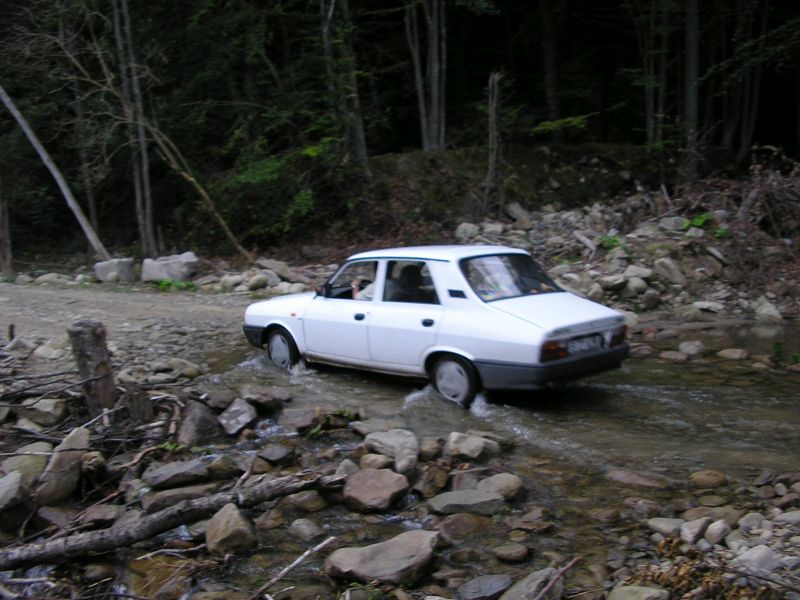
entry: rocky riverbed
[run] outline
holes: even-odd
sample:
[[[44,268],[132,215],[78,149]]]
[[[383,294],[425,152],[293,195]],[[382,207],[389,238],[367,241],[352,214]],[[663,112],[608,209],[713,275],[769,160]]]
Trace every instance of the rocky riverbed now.
[[[336,266],[330,262],[292,266],[266,257],[244,272],[199,262],[157,292],[138,283],[95,283],[91,273],[30,274],[0,288],[0,314],[7,333],[0,369],[3,461],[0,494],[4,548],[0,553],[4,597],[248,598],[307,550],[319,548],[265,591],[276,598],[392,595],[399,600],[426,597],[471,599],[596,598],[800,598],[800,472],[766,472],[745,481],[714,469],[697,469],[689,475],[612,469],[590,474],[491,431],[453,431],[439,438],[419,437],[407,424],[382,415],[361,414],[321,397],[313,406],[297,406],[286,388],[225,383],[226,358],[247,351],[240,330],[242,310],[255,296],[313,288]],[[722,212],[701,223],[677,215],[640,221],[626,233],[616,229],[636,211],[617,207],[530,214],[509,206],[514,222],[462,224],[454,234],[460,241],[502,243],[531,248],[564,286],[627,311],[636,361],[707,361],[709,350],[686,330],[711,328],[725,318],[774,325],[797,316],[796,280],[787,248],[779,240],[762,247],[770,272],[782,274],[757,287],[736,271],[738,251],[730,238],[713,236],[729,219]],[[88,317],[105,323],[121,397],[106,420],[88,417],[65,332],[70,323]],[[791,349],[753,354],[733,346],[713,350],[714,358],[790,377],[797,368]],[[573,497],[600,481],[612,492],[603,504],[561,506],[549,501],[549,486],[571,487]],[[596,541],[590,550],[574,541],[582,535]],[[179,290],[173,281],[191,281],[194,291]]]

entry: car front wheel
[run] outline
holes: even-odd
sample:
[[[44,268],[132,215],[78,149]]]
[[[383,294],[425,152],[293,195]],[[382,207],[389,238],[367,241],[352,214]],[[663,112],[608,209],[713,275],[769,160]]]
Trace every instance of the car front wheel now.
[[[299,353],[295,343],[290,334],[285,329],[276,329],[269,334],[267,344],[267,349],[269,357],[275,365],[285,370],[290,370],[299,360]]]
[[[439,393],[447,399],[464,407],[468,407],[474,399],[478,389],[478,379],[474,368],[470,362],[458,356],[452,355],[438,359],[435,363],[432,370],[433,385]]]

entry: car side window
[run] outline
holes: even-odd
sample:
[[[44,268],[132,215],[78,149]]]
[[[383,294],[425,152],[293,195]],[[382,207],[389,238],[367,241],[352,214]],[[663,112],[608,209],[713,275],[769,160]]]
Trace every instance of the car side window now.
[[[377,271],[377,261],[355,261],[344,266],[328,283],[330,287],[330,296],[335,298],[346,299],[371,300],[375,284],[375,275]]]
[[[386,272],[383,297],[384,301],[435,304],[439,303],[431,275],[427,265],[424,261],[406,261],[399,260],[388,262]]]

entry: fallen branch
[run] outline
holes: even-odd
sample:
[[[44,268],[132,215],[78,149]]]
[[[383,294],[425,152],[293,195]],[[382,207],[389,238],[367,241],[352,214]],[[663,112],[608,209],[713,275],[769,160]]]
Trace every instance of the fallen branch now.
[[[226,504],[233,503],[242,508],[253,506],[265,501],[306,490],[338,487],[343,484],[343,477],[324,477],[309,470],[289,476],[264,482],[247,488],[214,494],[206,497],[184,501],[126,525],[95,531],[74,534],[60,539],[25,545],[0,551],[0,572],[26,565],[67,562],[79,556],[109,551],[147,539],[183,524],[190,523],[209,517]]]
[[[283,569],[274,577],[262,586],[252,595],[247,600],[258,600],[266,591],[273,585],[279,581],[300,564],[306,560],[311,555],[319,551],[337,539],[333,536],[332,536],[326,539],[315,547],[309,549],[289,565]]]
[[[553,576],[548,583],[532,600],[542,600],[554,586],[557,581],[561,578],[574,566],[582,560],[582,556],[575,556],[570,562],[558,569],[558,570]]]

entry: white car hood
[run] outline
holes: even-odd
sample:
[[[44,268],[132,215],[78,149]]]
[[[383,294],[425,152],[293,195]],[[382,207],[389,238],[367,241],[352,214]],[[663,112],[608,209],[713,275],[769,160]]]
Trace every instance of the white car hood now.
[[[252,304],[248,306],[245,312],[245,323],[249,325],[256,325],[263,326],[272,318],[279,316],[292,316],[292,312],[301,316],[310,301],[316,296],[316,292],[305,292],[275,297]]]
[[[488,303],[490,307],[521,319],[555,335],[569,335],[605,329],[624,323],[624,316],[617,311],[567,292],[554,292],[499,300]]]

